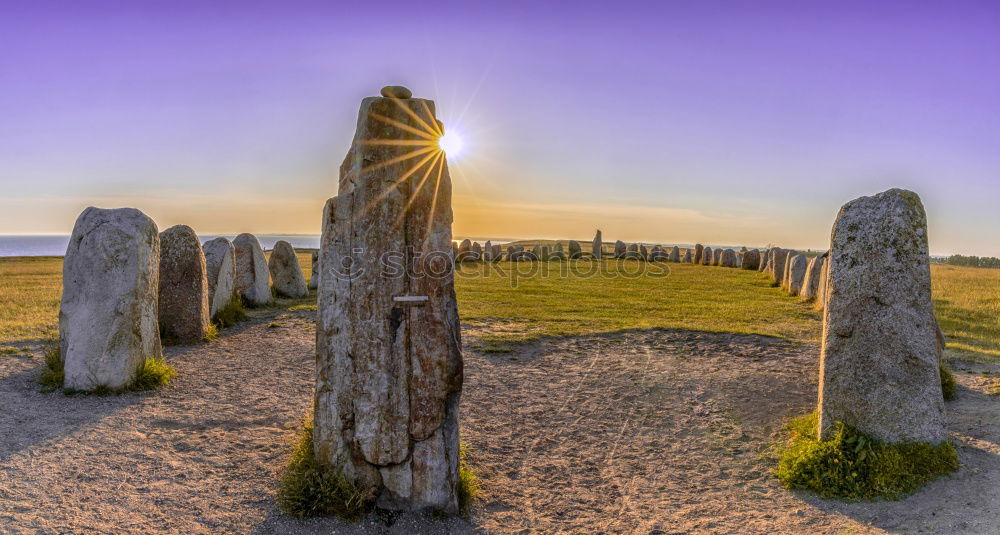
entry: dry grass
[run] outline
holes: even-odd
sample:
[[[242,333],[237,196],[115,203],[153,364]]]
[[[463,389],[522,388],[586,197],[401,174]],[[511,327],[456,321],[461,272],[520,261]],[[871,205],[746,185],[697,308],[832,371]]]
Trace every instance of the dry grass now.
[[[935,311],[940,324],[947,337],[947,349],[958,351],[962,357],[989,362],[1000,362],[1000,269],[971,268],[954,266],[934,265],[932,269],[932,281]]]

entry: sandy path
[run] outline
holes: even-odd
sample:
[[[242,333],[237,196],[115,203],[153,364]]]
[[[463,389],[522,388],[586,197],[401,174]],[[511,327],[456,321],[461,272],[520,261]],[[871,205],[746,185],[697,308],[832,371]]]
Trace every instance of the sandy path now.
[[[806,411],[815,401],[816,348],[751,336],[667,331],[645,331],[563,339],[526,347],[515,353],[487,355],[466,352],[467,379],[462,404],[463,439],[470,445],[470,462],[484,480],[483,496],[470,524],[457,519],[446,523],[375,516],[356,526],[325,518],[302,522],[276,512],[273,497],[278,475],[302,417],[311,405],[314,334],[309,312],[282,313],[281,327],[267,328],[275,312],[233,329],[212,344],[168,350],[168,356],[180,374],[173,384],[157,393],[100,398],[41,394],[33,380],[41,357],[0,357],[0,533],[308,533],[644,533],[996,533],[1000,520],[1000,400],[976,390],[976,375],[959,374],[963,387],[959,400],[949,404],[950,424],[965,464],[956,476],[936,483],[906,501],[888,504],[840,504],[782,490],[769,472],[774,463],[765,454],[784,417]],[[967,365],[976,373],[989,366]]]

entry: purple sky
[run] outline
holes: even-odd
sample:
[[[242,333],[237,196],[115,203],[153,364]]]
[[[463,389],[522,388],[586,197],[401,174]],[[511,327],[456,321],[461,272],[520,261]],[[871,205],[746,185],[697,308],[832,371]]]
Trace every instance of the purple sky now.
[[[446,125],[466,138],[467,155],[451,163],[455,184],[456,236],[589,238],[598,226],[608,239],[825,248],[836,212],[846,200],[897,186],[920,192],[928,211],[933,253],[1000,254],[1000,2],[438,2],[146,1],[90,2],[4,2],[0,25],[0,233],[67,232],[84,206],[138,206],[164,226],[188,222],[200,232],[317,232],[322,203],[336,192],[335,174],[351,139],[359,101],[386,83],[403,83],[418,95],[435,99]]]

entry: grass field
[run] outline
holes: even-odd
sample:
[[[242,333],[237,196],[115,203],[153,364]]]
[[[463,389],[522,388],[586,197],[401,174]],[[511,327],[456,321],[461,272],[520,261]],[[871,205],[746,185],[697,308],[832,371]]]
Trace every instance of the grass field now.
[[[474,265],[462,265],[455,274],[461,319],[487,350],[504,350],[508,345],[544,337],[655,327],[762,334],[798,340],[816,340],[820,333],[820,314],[776,289],[758,272],[679,264],[643,264],[633,261],[602,261],[603,272],[591,274],[594,264],[589,261]],[[964,357],[1000,363],[1000,270],[933,265],[932,269],[934,306],[950,348]],[[61,258],[56,257],[0,258],[0,345],[34,341],[55,336],[61,287]],[[297,255],[307,276],[311,268],[311,254],[304,252]],[[643,268],[668,267],[669,273],[634,274]]]

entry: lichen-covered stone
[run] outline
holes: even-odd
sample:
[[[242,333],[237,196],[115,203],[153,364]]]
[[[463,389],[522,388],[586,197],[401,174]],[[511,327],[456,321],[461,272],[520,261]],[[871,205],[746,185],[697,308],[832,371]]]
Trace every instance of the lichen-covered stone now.
[[[155,223],[143,213],[133,208],[105,209],[90,207],[83,211],[76,221],[63,262],[63,290],[59,314],[60,348],[64,366],[64,388],[78,390],[92,390],[99,387],[122,389],[133,382],[145,359],[162,357],[157,320],[160,257],[158,232]]]
[[[160,255],[158,305],[158,315],[160,334],[164,340],[177,343],[195,343],[204,340],[211,321],[206,263],[204,253],[195,231],[185,224],[168,228],[160,234]]]
[[[826,438],[838,420],[866,434],[890,442],[927,442],[935,444],[945,441],[944,408],[938,366],[937,345],[931,293],[926,217],[919,197],[913,192],[895,189],[872,196],[856,199],[843,206],[834,225],[828,262],[829,270],[820,370],[819,408],[821,437]]]
[[[733,268],[737,267],[737,256],[736,252],[732,249],[727,248],[721,252],[719,262],[720,267],[726,267]]]
[[[458,511],[458,406],[462,383],[461,335],[455,298],[451,255],[451,183],[445,159],[431,159],[424,163],[435,168],[422,188],[422,172],[408,173],[421,159],[393,160],[415,149],[413,145],[372,142],[382,140],[421,141],[424,137],[416,133],[435,121],[433,102],[421,99],[366,98],[362,103],[355,139],[344,165],[339,195],[328,201],[324,215],[318,309],[317,374],[314,426],[315,450],[318,460],[378,495],[379,505],[390,509]],[[415,306],[396,299],[411,296],[428,298]],[[464,241],[458,253],[471,252],[471,242]],[[407,266],[405,270],[380,269],[386,264]],[[380,116],[410,126],[401,129]]]
[[[210,314],[213,318],[221,310],[237,295],[235,283],[236,277],[235,248],[227,238],[220,237],[209,241],[203,245],[206,267],[206,276],[208,285]]]
[[[288,241],[280,240],[274,246],[268,264],[271,279],[276,293],[280,296],[297,299],[308,296],[308,288],[301,267],[294,249]]]
[[[760,251],[757,249],[749,249],[744,253],[740,264],[740,268],[746,270],[756,270],[759,268],[761,259],[760,256]]]
[[[403,86],[393,86],[391,85],[383,87],[380,91],[381,97],[392,98],[407,99],[412,98],[412,91]]]
[[[236,285],[237,290],[249,304],[256,306],[265,305],[273,302],[270,287],[270,275],[267,260],[257,238],[251,234],[244,233],[237,236],[233,242],[236,253],[236,270],[237,274]]]
[[[808,266],[809,260],[804,254],[798,254],[791,258],[787,263],[788,267],[784,287],[790,295],[795,296],[800,294],[805,278]]]

